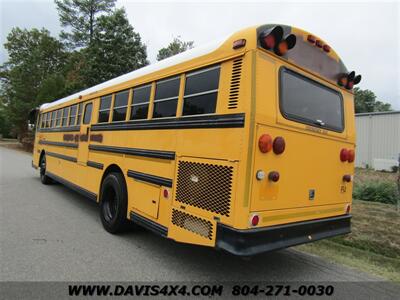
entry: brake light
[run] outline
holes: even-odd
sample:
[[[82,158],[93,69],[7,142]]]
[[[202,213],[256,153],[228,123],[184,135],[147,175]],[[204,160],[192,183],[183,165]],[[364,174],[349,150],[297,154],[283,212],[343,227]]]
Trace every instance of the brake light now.
[[[169,197],[169,192],[166,188],[165,190],[164,188],[163,193],[164,198],[168,199]]]
[[[283,153],[285,149],[285,141],[283,137],[276,137],[273,142],[273,149],[274,153],[278,155]]]
[[[263,153],[265,153],[269,152],[272,148],[272,137],[268,134],[263,134],[259,139],[259,143],[258,143],[260,151]]]
[[[351,211],[351,206],[352,205],[348,204],[346,206],[346,214],[349,214]]]
[[[347,174],[343,176],[342,180],[345,182],[351,182],[351,175]]]
[[[350,163],[354,162],[355,158],[355,151],[353,149],[349,149],[348,152],[348,162]]]
[[[275,182],[279,181],[280,175],[278,172],[274,171],[270,172],[268,175],[268,179],[273,182]]]
[[[346,162],[348,160],[349,154],[347,149],[342,149],[340,152],[340,159],[342,162]]]

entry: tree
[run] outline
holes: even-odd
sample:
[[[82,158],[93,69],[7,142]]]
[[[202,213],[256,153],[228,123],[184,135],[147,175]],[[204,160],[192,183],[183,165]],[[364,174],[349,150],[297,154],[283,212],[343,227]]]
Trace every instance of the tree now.
[[[392,106],[388,103],[384,103],[376,100],[376,95],[371,91],[367,89],[368,90],[363,90],[357,87],[358,88],[354,88],[355,110],[356,113],[368,112],[385,111],[390,111]]]
[[[85,47],[92,41],[95,29],[97,25],[98,17],[104,14],[109,14],[115,6],[116,0],[55,0],[60,19],[61,25],[64,27],[71,27],[71,32],[62,31],[60,37],[71,47]]]
[[[186,41],[188,42],[183,41],[178,37],[179,38],[174,38],[172,42],[166,47],[159,50],[157,57],[158,62],[159,61],[177,54],[185,51],[192,48],[193,48],[194,41]]]
[[[86,83],[91,86],[118,76],[142,67],[148,64],[147,57],[146,46],[142,44],[140,35],[134,31],[133,27],[129,23],[124,9],[117,9],[111,15],[98,17],[98,22],[93,35],[93,39],[89,46],[83,50],[86,58],[86,66],[82,71]]]
[[[67,58],[67,54],[64,50],[62,43],[50,36],[49,30],[41,29],[23,30],[19,28],[13,28],[7,37],[7,41],[4,46],[8,52],[9,59],[5,64],[0,67],[1,93],[3,114],[5,114],[17,133],[23,133],[26,129],[28,113],[33,108],[46,101],[52,100],[63,95],[63,69]]]

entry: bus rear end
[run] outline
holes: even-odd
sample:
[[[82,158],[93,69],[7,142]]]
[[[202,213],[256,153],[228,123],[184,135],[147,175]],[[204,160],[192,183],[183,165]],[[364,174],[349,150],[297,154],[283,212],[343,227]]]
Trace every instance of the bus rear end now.
[[[254,125],[250,134],[253,138],[252,160],[248,162],[251,176],[249,183],[249,198],[244,200],[249,208],[249,215],[242,225],[244,229],[234,229],[221,225],[218,230],[217,246],[237,255],[251,255],[309,242],[351,232],[350,228],[355,139],[353,95],[351,89],[359,79],[354,73],[348,72],[337,55],[324,41],[302,30],[287,26],[268,25],[257,28],[258,48],[254,54],[255,65],[252,76],[255,96],[253,105]],[[275,46],[268,35],[272,35],[278,26],[282,32],[281,37],[274,36]],[[280,46],[279,41],[295,39],[295,45]]]

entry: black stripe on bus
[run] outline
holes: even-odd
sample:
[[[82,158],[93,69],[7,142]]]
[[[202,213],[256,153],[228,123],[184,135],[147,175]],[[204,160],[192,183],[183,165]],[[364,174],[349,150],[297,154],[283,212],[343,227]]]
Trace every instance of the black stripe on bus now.
[[[70,126],[68,127],[64,127],[46,128],[41,128],[37,131],[42,132],[73,132],[80,131],[80,126]]]
[[[78,144],[76,143],[67,143],[61,142],[49,141],[41,140],[40,139],[39,144],[44,145],[58,146],[62,147],[77,148],[78,148]]]
[[[135,223],[151,231],[164,237],[167,237],[168,233],[168,229],[165,227],[153,221],[138,214],[134,212],[130,212],[130,220]]]
[[[227,128],[244,127],[245,116],[243,112],[239,114],[215,115],[185,117],[166,119],[160,119],[146,120],[122,122],[106,124],[95,124],[91,126],[91,131],[103,131],[126,130],[138,130],[161,129],[179,129],[202,128]]]
[[[65,155],[64,155],[57,153],[46,151],[46,155],[65,160],[73,162],[77,162],[77,158]]]
[[[46,175],[58,182],[75,191],[88,198],[93,201],[97,202],[97,196],[96,194],[85,189],[69,181],[50,172],[46,171]]]
[[[167,178],[157,176],[139,172],[131,170],[128,170],[127,175],[129,177],[142,181],[151,183],[162,186],[171,187],[172,187],[172,180]]]
[[[125,154],[130,155],[147,157],[163,159],[172,160],[176,159],[175,158],[175,152],[169,151],[151,150],[134,148],[120,147],[111,146],[95,145],[90,144],[89,146],[89,150],[96,151],[108,152],[112,153]]]
[[[88,166],[102,170],[104,166],[103,164],[92,161],[87,161],[87,166]]]

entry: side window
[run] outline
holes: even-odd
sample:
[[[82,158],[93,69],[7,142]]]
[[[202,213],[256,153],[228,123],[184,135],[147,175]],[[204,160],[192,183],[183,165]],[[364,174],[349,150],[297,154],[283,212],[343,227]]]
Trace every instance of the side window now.
[[[220,72],[220,66],[215,66],[213,67],[193,72],[186,75],[185,91],[184,96],[183,110],[182,115],[191,115],[215,113],[219,82]]]
[[[54,111],[52,112],[51,123],[51,127],[55,127],[56,115],[56,111]]]
[[[112,121],[124,121],[126,118],[127,106],[128,104],[129,90],[125,90],[117,93],[115,95],[113,111]]]
[[[58,111],[57,109],[56,116],[56,127],[59,127],[61,123],[61,115],[62,111],[60,108]]]
[[[50,122],[51,124],[50,116],[51,118],[51,113],[47,113],[46,116],[46,127],[49,128],[50,128]]]
[[[154,103],[153,118],[171,117],[176,115],[176,113],[178,98],[180,82],[180,77],[176,77],[164,80],[163,80],[156,83],[156,89]]]
[[[132,120],[137,119],[147,119],[149,105],[150,99],[151,88],[151,84],[139,87],[133,89],[133,97],[132,102],[130,119]]]
[[[40,128],[45,128],[46,126],[46,124],[45,120],[46,116],[45,114],[41,114],[40,121]]]
[[[75,124],[77,109],[77,105],[73,105],[72,107],[71,105],[69,120],[69,124],[70,126],[74,126]]]
[[[100,98],[100,105],[98,119],[98,123],[108,122],[109,121],[110,109],[111,105],[112,95],[108,95]]]
[[[68,117],[69,107],[67,107],[63,109],[62,125],[63,127],[66,126],[67,126]]]
[[[79,103],[78,110],[77,121],[77,125],[80,125],[81,124],[81,120],[83,105],[83,103]]]
[[[90,124],[92,112],[92,103],[88,103],[85,107],[84,117],[83,120],[83,124]]]

